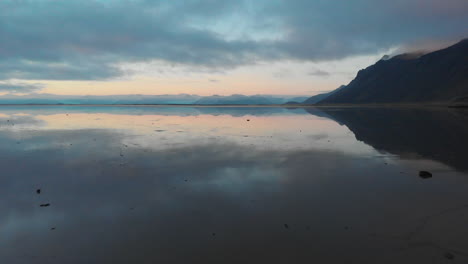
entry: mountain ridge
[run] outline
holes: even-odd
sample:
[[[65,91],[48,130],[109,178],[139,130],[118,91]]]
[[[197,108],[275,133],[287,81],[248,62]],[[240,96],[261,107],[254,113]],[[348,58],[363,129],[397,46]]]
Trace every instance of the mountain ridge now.
[[[450,102],[459,98],[468,96],[468,39],[465,39],[449,47],[422,55],[401,54],[390,58],[381,59],[373,65],[359,71],[355,79],[338,91],[332,91],[329,95],[317,102],[319,104],[358,104],[381,103],[412,103],[435,102]]]

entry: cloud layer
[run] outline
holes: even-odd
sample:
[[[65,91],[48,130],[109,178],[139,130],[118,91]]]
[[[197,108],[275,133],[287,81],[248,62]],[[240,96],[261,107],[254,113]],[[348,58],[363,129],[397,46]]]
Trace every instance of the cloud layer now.
[[[35,84],[12,82],[0,82],[0,92],[15,93],[30,93],[38,91],[45,87],[41,84]]]
[[[420,41],[453,41],[468,36],[468,2],[464,0],[405,0],[387,1],[361,0],[341,2],[300,0],[287,1],[277,0],[243,1],[209,0],[167,1],[133,0],[123,1],[74,1],[31,0],[27,1],[0,1],[0,79],[69,80],[99,80],[121,76],[125,73],[119,65],[132,62],[161,61],[170,65],[182,65],[201,66],[216,70],[252,64],[262,61],[295,60],[302,61],[318,61],[340,59],[354,55],[371,54],[391,47],[407,45]]]

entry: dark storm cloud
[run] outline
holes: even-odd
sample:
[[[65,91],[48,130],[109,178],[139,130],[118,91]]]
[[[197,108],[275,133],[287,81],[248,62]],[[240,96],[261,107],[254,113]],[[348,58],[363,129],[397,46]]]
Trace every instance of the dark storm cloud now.
[[[288,33],[285,41],[279,44],[280,49],[291,57],[308,60],[341,58],[355,54],[366,54],[421,40],[430,41],[448,40],[455,41],[468,36],[467,22],[468,2],[463,0],[409,0],[383,1],[363,0],[335,2],[331,1],[318,1],[296,0],[288,2],[287,7],[280,6],[270,12],[283,21]]]
[[[311,61],[337,59],[359,54],[369,54],[392,47],[423,40],[454,40],[466,37],[468,20],[468,2],[464,0],[440,0],[380,1],[362,0],[341,2],[296,0],[292,1],[223,1],[203,0],[177,1],[57,1],[46,0],[42,1],[0,1],[0,79],[94,80],[114,77],[126,74],[115,66],[121,63],[160,60],[172,65],[190,65],[207,67],[212,69],[227,68],[268,60],[294,60]],[[232,32],[233,28],[242,31],[236,35]]]

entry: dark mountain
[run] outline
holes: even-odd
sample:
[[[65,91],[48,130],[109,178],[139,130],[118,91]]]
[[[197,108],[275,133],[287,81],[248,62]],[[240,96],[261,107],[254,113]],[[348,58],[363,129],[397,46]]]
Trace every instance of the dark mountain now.
[[[466,39],[450,47],[423,55],[419,54],[402,54],[389,59],[386,58],[367,68],[358,72],[357,77],[348,85],[344,88],[320,101],[319,104],[342,103],[405,103],[428,102],[448,102],[458,98],[468,96],[468,39]]]
[[[332,91],[325,93],[318,94],[309,98],[302,103],[306,104],[315,104],[323,100],[333,94],[347,86],[345,86],[343,85],[338,88]]]
[[[283,104],[287,105],[298,105],[301,103],[294,101],[289,101]]]

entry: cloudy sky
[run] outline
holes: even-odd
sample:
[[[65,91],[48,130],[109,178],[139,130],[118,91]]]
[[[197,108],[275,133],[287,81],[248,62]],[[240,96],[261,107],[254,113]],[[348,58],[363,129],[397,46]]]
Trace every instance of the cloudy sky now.
[[[203,95],[220,94],[261,94],[310,95],[333,89],[350,81],[358,70],[372,64],[385,54],[444,47],[468,36],[468,0],[358,0],[340,1],[318,0],[123,0],[2,0],[0,4],[0,94],[17,94],[42,93],[84,95],[129,94],[171,94],[186,93]]]

